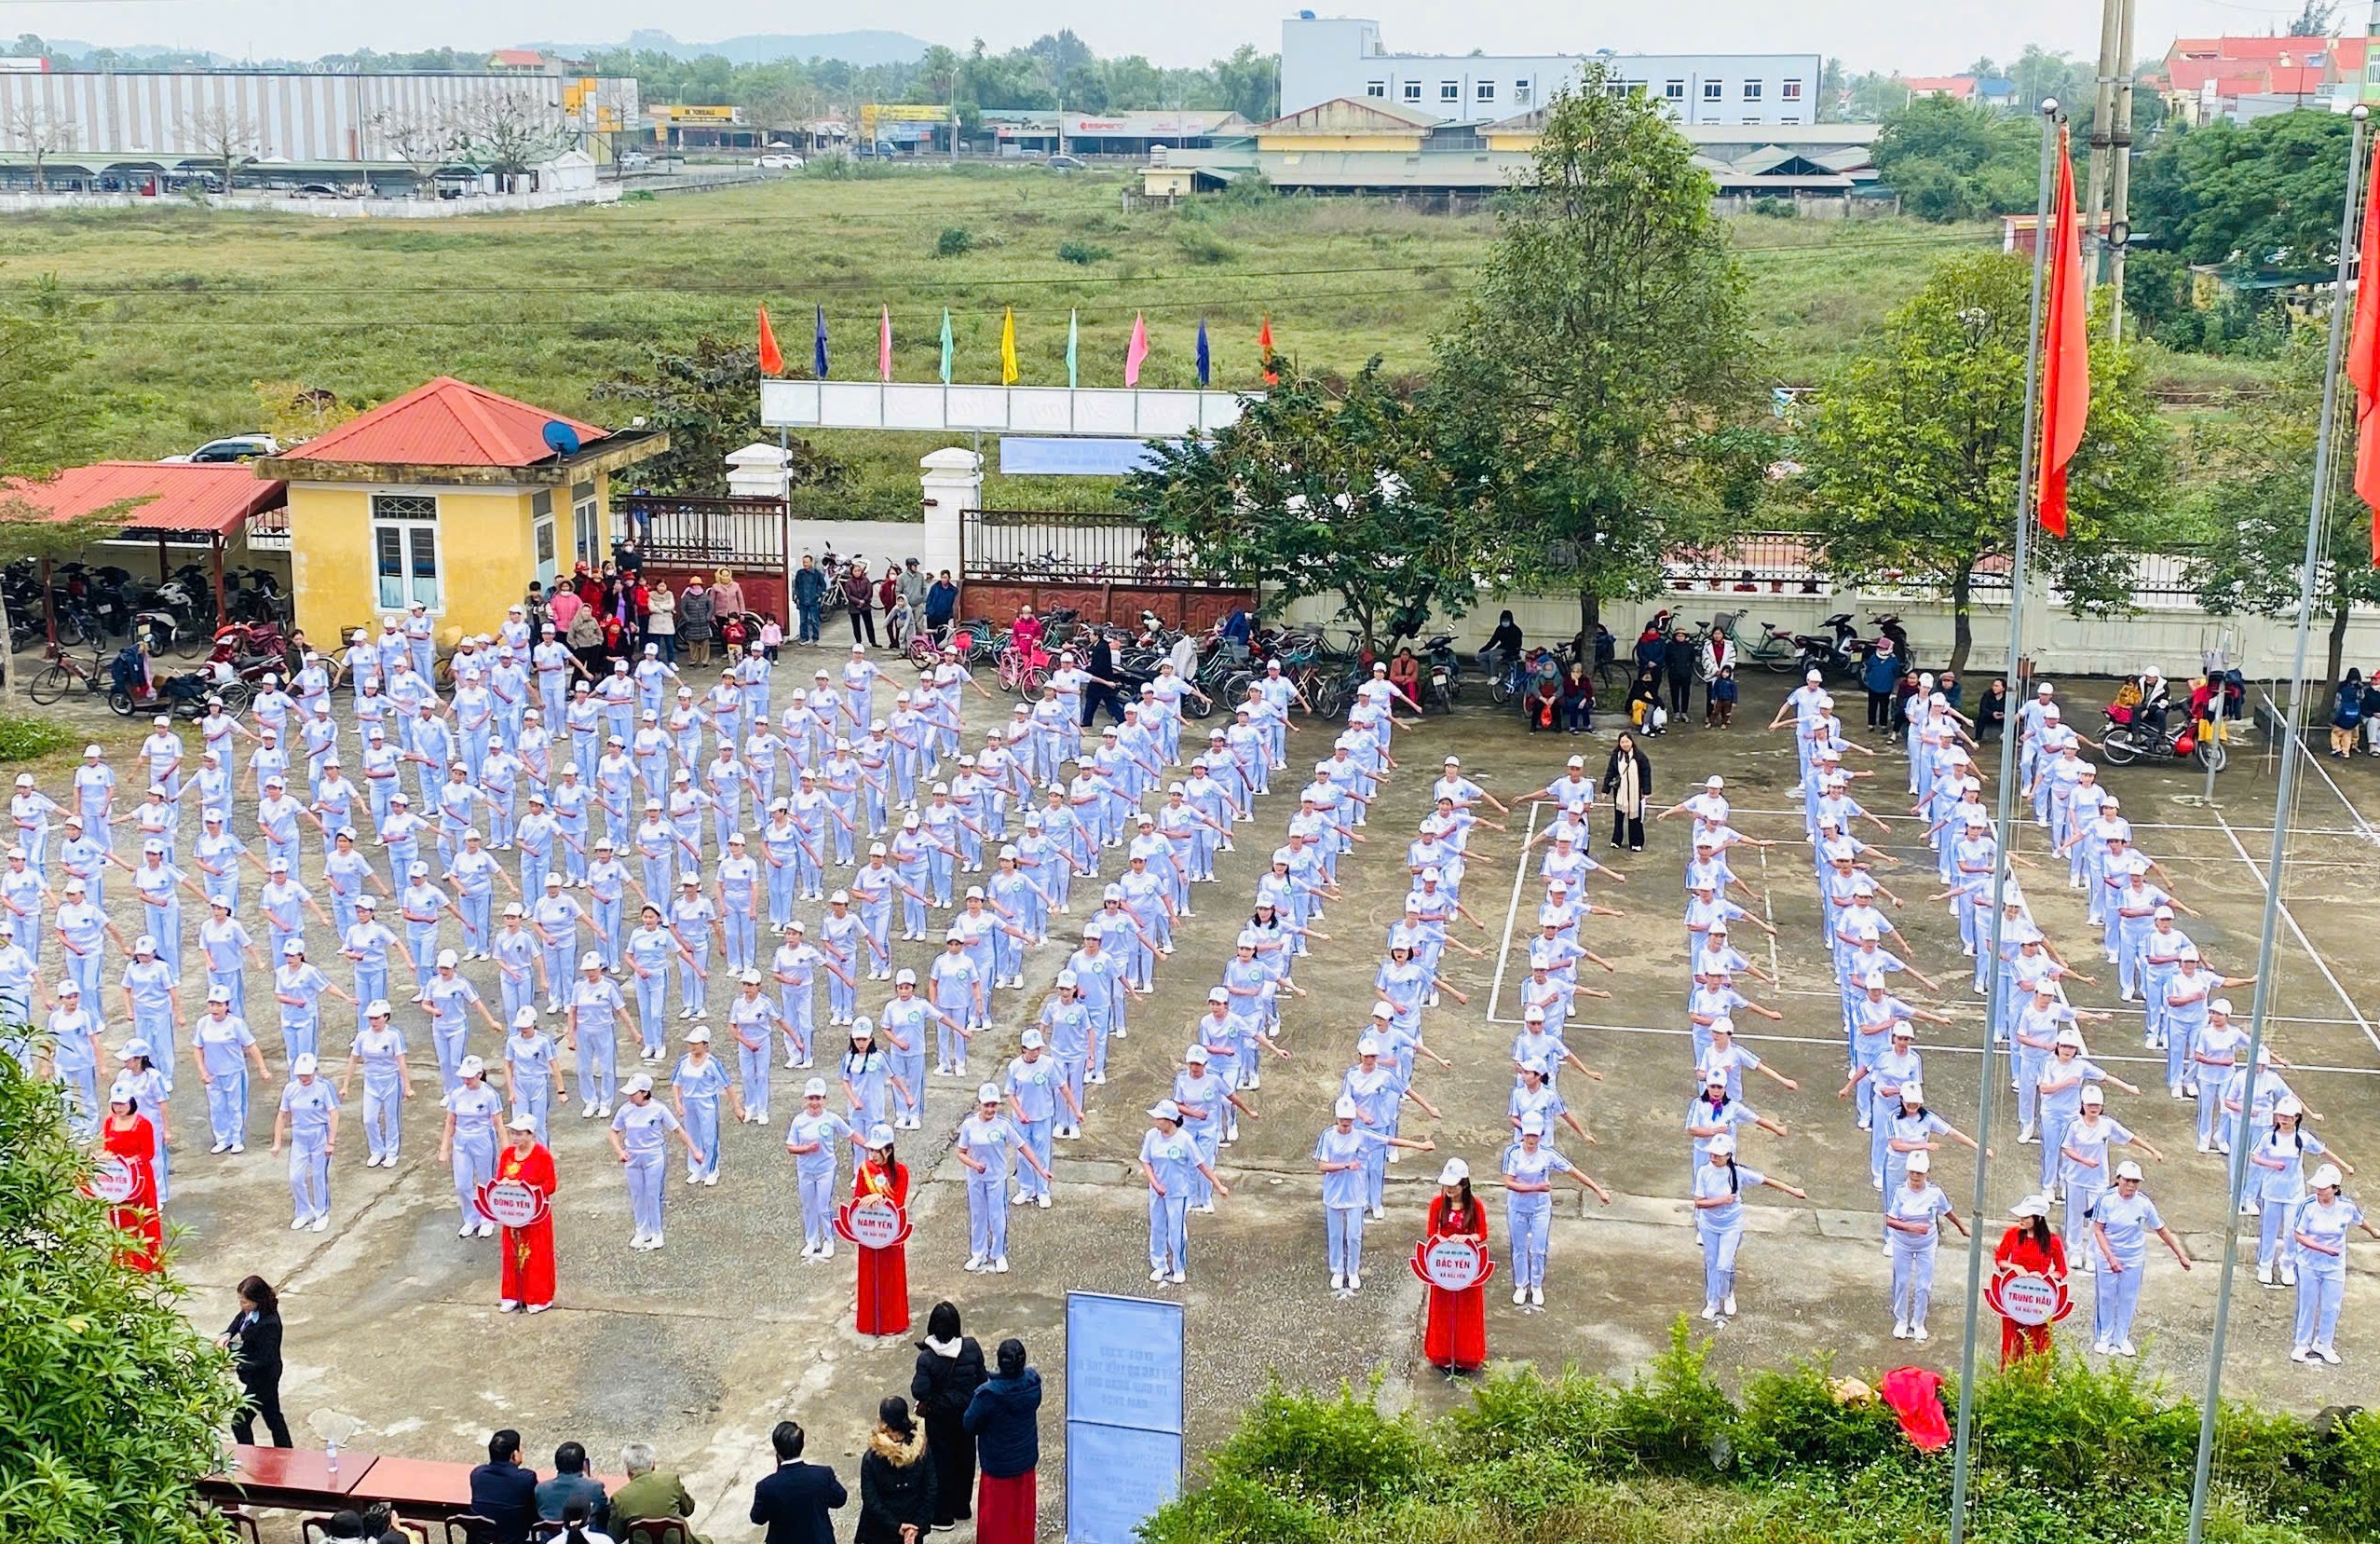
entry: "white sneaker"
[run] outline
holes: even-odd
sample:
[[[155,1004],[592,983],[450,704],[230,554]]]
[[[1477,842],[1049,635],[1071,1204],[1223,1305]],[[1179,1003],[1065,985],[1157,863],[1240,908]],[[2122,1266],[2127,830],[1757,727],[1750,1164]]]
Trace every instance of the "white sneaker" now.
[[[582,1107],[581,1119],[592,1118],[595,1114],[596,1106],[593,1101],[589,1100]]]
[[[984,1256],[979,1253],[972,1253],[968,1258],[962,1268],[966,1272],[972,1273],[979,1272],[983,1268],[985,1262]]]
[[[1361,1278],[1359,1273],[1349,1273],[1346,1278],[1346,1288],[1351,1292],[1359,1291],[1361,1287]]]
[[[237,1155],[244,1153],[244,1142],[234,1141],[227,1149],[230,1154]]]
[[[2128,1338],[2117,1342],[2115,1349],[2116,1354],[2126,1358],[2134,1358],[2137,1354],[2133,1345]]]
[[[1187,1278],[1186,1271],[1180,1270],[1176,1270],[1169,1274],[1168,1279],[1171,1284],[1177,1285],[1186,1284]]]
[[[1331,1277],[1330,1283],[1331,1289],[1335,1291],[1340,1291],[1345,1289],[1346,1278],[1344,1273],[1334,1272]]]
[[[1153,1283],[1164,1282],[1167,1278],[1167,1272],[1161,1266],[1151,1270],[1149,1277],[1149,1280]]]
[[[702,1177],[701,1182],[707,1187],[714,1187],[718,1182],[718,1175],[716,1171],[713,1171]]]
[[[1707,1321],[1717,1320],[1718,1315],[1718,1305],[1714,1303],[1707,1302],[1705,1306],[1700,1315],[1702,1319]]]
[[[822,1260],[830,1260],[836,1257],[836,1247],[834,1239],[830,1238],[821,1246],[818,1258]]]
[[[664,1247],[663,1234],[659,1233],[652,1235],[647,1247],[652,1250],[659,1250]]]
[[[995,1257],[989,1269],[995,1274],[1007,1274],[1010,1268],[1007,1259],[1004,1255]]]
[[[2104,1339],[2097,1339],[2092,1346],[2092,1352],[2098,1355],[2104,1356],[2112,1354],[2112,1344]]]
[[[1930,1339],[1929,1332],[1923,1324],[1912,1327],[1911,1337],[1914,1341],[1922,1343]]]
[[[1515,1305],[1526,1305],[1528,1298],[1528,1289],[1524,1286],[1516,1286],[1513,1291],[1512,1301]],[[1707,1312],[1705,1317],[1710,1317]]]
[[[477,1231],[480,1237],[493,1237],[497,1230],[495,1223],[491,1221],[483,1221],[479,1223]]]
[[[1902,1340],[1909,1338],[1910,1328],[1906,1321],[1897,1320],[1892,1332],[1894,1339]]]
[[[2298,1271],[2294,1264],[2283,1263],[2280,1267],[2280,1284],[2285,1287],[2293,1287],[2297,1284]]]
[[[598,1103],[596,1107],[596,1114],[599,1118],[607,1118],[613,1114],[612,1106],[608,1100]]]
[[[1012,1203],[1018,1205],[1027,1204],[1031,1200],[1031,1196],[1027,1193],[1021,1190],[1012,1196]]]
[[[2275,1285],[2274,1268],[2270,1262],[2259,1263],[2256,1271],[2256,1278],[2259,1283],[2267,1286]]]
[[[815,1259],[819,1245],[814,1241],[806,1242],[801,1253],[801,1257],[807,1259]]]
[[[699,1186],[702,1182],[702,1177],[699,1171],[688,1171],[685,1178],[686,1184],[690,1187]]]
[[[2326,1363],[2332,1365],[2340,1365],[2341,1359],[2332,1346],[2326,1343],[2313,1346],[2314,1354]]]
[[[457,1238],[468,1238],[472,1237],[476,1231],[476,1224],[467,1220],[458,1229]]]
[[[2289,1360],[2295,1363],[2309,1364],[2314,1360],[2313,1353],[2310,1347],[2304,1346],[2297,1346],[2289,1354]]]
[[[1543,1307],[1544,1301],[1542,1285],[1533,1285],[1530,1290],[1530,1302],[1532,1306]]]
[[[300,1214],[294,1217],[290,1226],[292,1231],[301,1231],[306,1229],[311,1219],[306,1214]]]
[[[1724,1297],[1721,1305],[1721,1316],[1727,1318],[1736,1317],[1737,1312],[1735,1296],[1731,1292]]]
[[[230,1143],[219,1140],[213,1143],[210,1150],[211,1155],[220,1155],[227,1153]]]

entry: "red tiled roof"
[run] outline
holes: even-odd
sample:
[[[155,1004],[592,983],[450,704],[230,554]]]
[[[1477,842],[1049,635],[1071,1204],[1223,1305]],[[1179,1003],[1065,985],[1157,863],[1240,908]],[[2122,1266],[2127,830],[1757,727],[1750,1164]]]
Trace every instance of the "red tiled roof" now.
[[[174,463],[108,461],[66,470],[48,482],[10,481],[5,497],[47,513],[56,523],[69,522],[131,499],[146,500],[122,511],[123,528],[155,531],[228,534],[240,529],[251,515],[285,502],[285,482],[259,478],[249,465],[231,463]]]
[[[2192,56],[2200,60],[2274,61],[2286,52],[2295,59],[2332,46],[2331,39],[2280,35],[2245,35],[2175,39],[2166,57],[2170,61]]]
[[[1942,76],[1904,76],[1899,83],[1914,95],[1942,95],[1963,101],[1974,96],[1977,87],[1977,77],[1970,75],[1946,75]]]
[[[559,420],[575,430],[583,444],[607,437],[608,431],[445,376],[371,410],[286,454],[286,460],[501,468],[527,466],[551,459],[553,454],[542,438],[546,424]]]
[[[541,67],[546,61],[540,51],[530,49],[498,49],[491,57],[494,63],[505,66],[532,67]]]

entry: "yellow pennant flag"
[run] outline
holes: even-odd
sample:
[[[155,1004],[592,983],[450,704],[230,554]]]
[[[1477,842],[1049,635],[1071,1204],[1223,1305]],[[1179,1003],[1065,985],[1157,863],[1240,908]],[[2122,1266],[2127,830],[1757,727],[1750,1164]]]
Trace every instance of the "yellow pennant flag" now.
[[[1013,308],[1004,309],[1000,344],[1001,378],[1003,385],[1015,385],[1019,378]]]

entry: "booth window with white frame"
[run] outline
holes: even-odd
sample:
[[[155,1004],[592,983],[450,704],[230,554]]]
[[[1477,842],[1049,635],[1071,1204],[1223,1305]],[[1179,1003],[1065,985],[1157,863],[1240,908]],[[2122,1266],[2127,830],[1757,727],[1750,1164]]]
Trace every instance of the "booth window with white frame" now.
[[[370,509],[376,599],[380,610],[396,611],[417,602],[434,611],[442,611],[442,589],[440,562],[437,498],[415,494],[372,494]]]
[[[592,570],[599,567],[605,553],[605,534],[599,528],[594,483],[591,481],[572,485],[570,489],[577,561],[586,563]]]

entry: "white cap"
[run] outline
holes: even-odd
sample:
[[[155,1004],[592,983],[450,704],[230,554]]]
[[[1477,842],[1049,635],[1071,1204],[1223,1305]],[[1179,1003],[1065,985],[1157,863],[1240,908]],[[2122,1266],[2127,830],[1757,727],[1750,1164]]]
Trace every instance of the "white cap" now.
[[[457,1066],[457,1075],[466,1078],[483,1075],[485,1069],[483,1060],[479,1056],[466,1056]]]
[[[1566,765],[1568,769],[1582,769],[1585,763],[1583,757],[1574,755],[1568,758]]]
[[[313,1053],[301,1053],[293,1059],[292,1065],[292,1074],[301,1076],[313,1074],[317,1072],[319,1064],[317,1056]]]
[[[1543,1136],[1546,1129],[1546,1123],[1542,1113],[1532,1111],[1521,1117],[1518,1129],[1522,1136],[1534,1135]]]
[[[1736,1144],[1734,1136],[1723,1132],[1709,1141],[1707,1151],[1709,1155],[1720,1156],[1731,1156],[1736,1152]]]
[[[508,1128],[511,1130],[535,1132],[537,1126],[537,1116],[524,1109],[513,1115],[508,1123]]]
[[[2336,1166],[2324,1162],[2310,1175],[2309,1183],[2315,1189],[2338,1189],[2342,1183],[2342,1174]]]
[[[895,985],[915,985],[917,981],[916,973],[911,969],[904,968],[898,972],[894,978]]]
[[[2300,1116],[2304,1114],[2303,1102],[2292,1094],[2284,1096],[2275,1102],[2272,1113],[2277,1116],[2286,1114],[2293,1117]]]
[[[824,1098],[829,1090],[825,1080],[817,1076],[806,1080],[803,1092],[805,1098],[813,1097]]]
[[[1719,790],[1724,786],[1723,778],[1718,774],[1712,774],[1706,779],[1705,787],[1713,790]]]
[[[687,1040],[688,1045],[708,1044],[712,1037],[710,1030],[706,1027],[698,1026],[687,1033]]]
[[[1025,1049],[1039,1049],[1044,1046],[1046,1040],[1038,1029],[1027,1029],[1020,1038],[1020,1046]]]
[[[458,955],[455,950],[441,950],[436,957],[435,963],[437,967],[445,968],[456,966],[458,963]]]
[[[579,962],[579,970],[601,970],[604,966],[604,961],[600,953],[593,951],[589,951],[583,954]]]
[[[2070,1028],[2060,1030],[2057,1034],[2054,1041],[2054,1047],[2063,1047],[2070,1046],[2079,1051],[2087,1048],[2084,1038],[2079,1031]]]
[[[622,1092],[627,1095],[632,1095],[640,1092],[649,1094],[654,1088],[653,1079],[648,1074],[639,1073],[629,1079],[622,1086]]]
[[[1438,1181],[1442,1186],[1451,1186],[1467,1181],[1471,1177],[1468,1164],[1461,1157],[1448,1158],[1443,1167]]]
[[[1352,1096],[1342,1095],[1335,1102],[1333,1112],[1334,1119],[1352,1120],[1357,1117],[1359,1106]]]
[[[2044,1196],[2031,1195],[2020,1199],[2009,1207],[2008,1216],[2015,1219],[2046,1218],[2049,1213],[2049,1203]]]
[[[1905,1166],[1907,1172],[1913,1174],[1923,1174],[1930,1171],[1931,1155],[1924,1150],[1911,1154],[1908,1157]]]
[[[2079,1102],[2084,1105],[2104,1105],[2105,1100],[2103,1089],[2098,1085],[2085,1084],[2080,1092]]]
[[[2137,1163],[2128,1159],[2119,1163],[2115,1171],[2115,1177],[2118,1180],[2129,1179],[2137,1182],[2142,1179],[2142,1171]]]
[[[1176,1103],[1172,1099],[1163,1099],[1148,1110],[1147,1114],[1150,1118],[1172,1121],[1177,1123],[1182,1119],[1181,1113]]]

